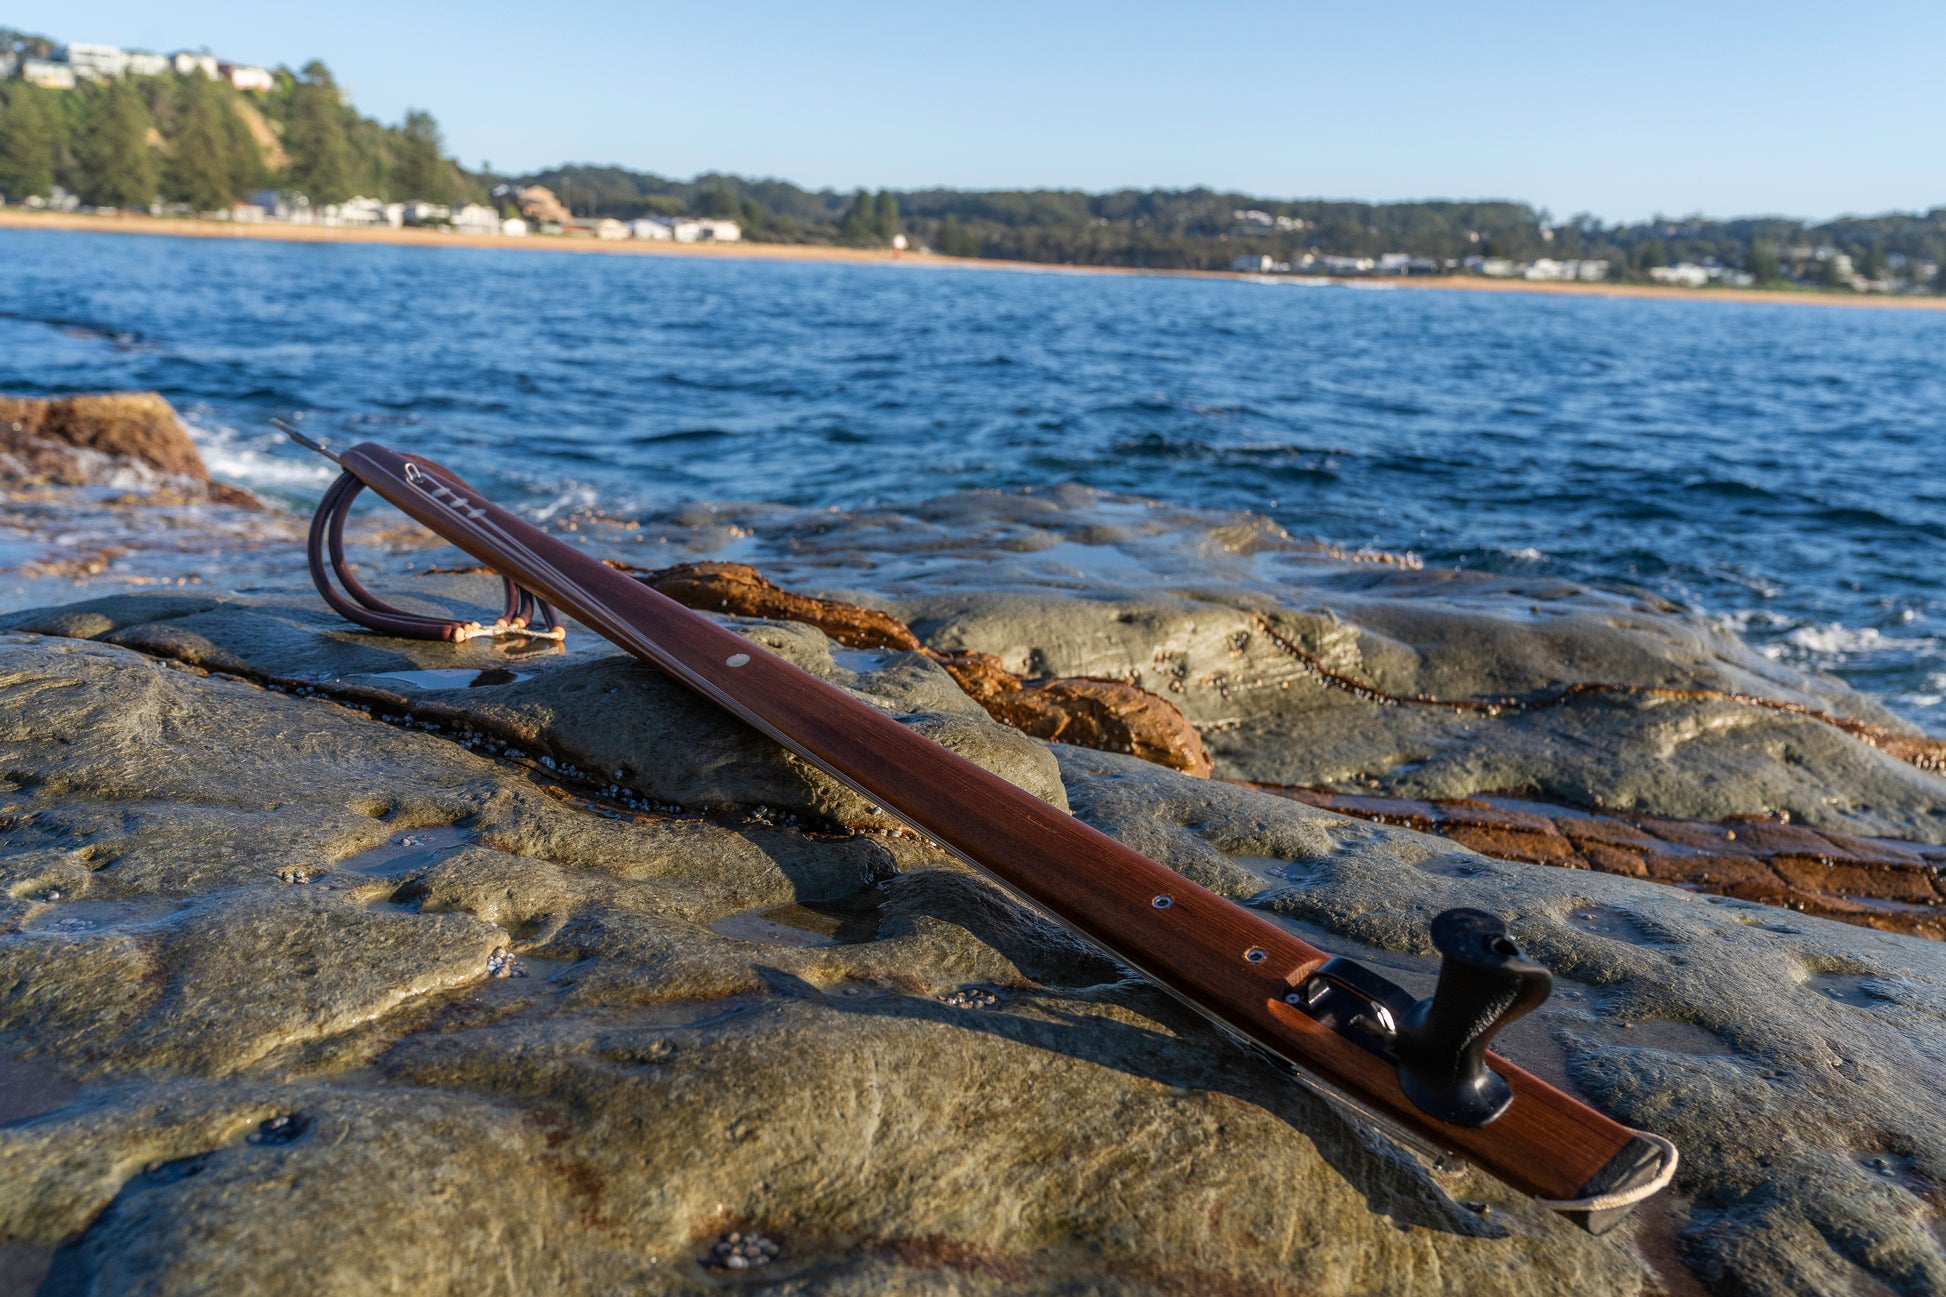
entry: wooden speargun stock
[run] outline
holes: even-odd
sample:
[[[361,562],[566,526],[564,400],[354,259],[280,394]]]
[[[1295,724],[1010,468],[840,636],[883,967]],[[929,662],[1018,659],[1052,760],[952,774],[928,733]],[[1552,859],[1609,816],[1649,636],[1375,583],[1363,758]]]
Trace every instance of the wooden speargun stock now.
[[[1628,1128],[1487,1050],[1498,1029],[1541,1004],[1552,988],[1549,972],[1522,954],[1499,918],[1477,910],[1447,910],[1430,927],[1443,961],[1435,995],[1419,1000],[1364,966],[1311,946],[1269,920],[1186,879],[734,633],[502,510],[437,463],[365,442],[335,457],[345,471],[322,504],[312,534],[312,571],[332,607],[386,634],[453,639],[457,633],[552,633],[554,606],[689,687],[861,794],[1244,1041],[1288,1063],[1306,1080],[1423,1147],[1463,1158],[1597,1233],[1671,1182],[1678,1152],[1666,1139]],[[507,579],[509,611],[493,629],[400,613],[351,584],[352,600],[330,589],[323,552],[343,580],[343,510],[365,486]]]

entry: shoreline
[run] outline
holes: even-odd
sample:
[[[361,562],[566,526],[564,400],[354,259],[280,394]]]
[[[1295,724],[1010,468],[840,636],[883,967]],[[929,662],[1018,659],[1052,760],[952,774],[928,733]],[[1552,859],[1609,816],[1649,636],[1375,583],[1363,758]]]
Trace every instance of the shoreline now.
[[[0,208],[0,228],[212,239],[484,249],[521,251],[891,265],[1039,273],[1171,277],[1316,286],[1379,286],[1421,291],[1549,294],[1563,296],[1934,311],[1946,311],[1946,296],[1893,297],[1747,288],[1690,288],[1622,283],[1535,281],[1456,276],[1340,279],[1299,276],[1266,276],[1249,272],[1141,268],[1044,263],[803,244],[772,244],[757,242],[675,244],[655,241],[530,236],[523,238],[466,234],[420,228],[383,228],[240,223],[199,219],[124,215],[112,217],[25,211]]]

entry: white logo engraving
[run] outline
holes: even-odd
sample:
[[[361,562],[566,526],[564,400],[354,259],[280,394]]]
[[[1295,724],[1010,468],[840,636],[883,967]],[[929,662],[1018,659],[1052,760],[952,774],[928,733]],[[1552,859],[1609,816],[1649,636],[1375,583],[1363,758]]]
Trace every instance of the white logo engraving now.
[[[408,481],[449,508],[471,519],[479,519],[485,516],[484,511],[475,503],[424,473],[414,464],[408,462],[405,467],[404,475]]]

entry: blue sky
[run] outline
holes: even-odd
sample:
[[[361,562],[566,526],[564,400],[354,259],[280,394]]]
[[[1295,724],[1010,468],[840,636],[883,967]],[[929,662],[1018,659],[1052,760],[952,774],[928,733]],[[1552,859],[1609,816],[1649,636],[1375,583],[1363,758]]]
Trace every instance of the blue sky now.
[[[517,171],[565,160],[612,162],[680,177],[711,169],[783,177],[811,186],[1122,187],[1209,185],[1277,197],[1509,197],[1613,220],[1667,213],[1829,215],[1946,205],[1946,2],[1826,5],[1640,1],[1620,6],[1425,3],[1184,5],[1179,3],[779,4],[764,0],[666,3],[350,0],[308,5],[236,0],[11,0],[0,23],[54,37],[167,50],[203,46],[242,62],[328,62],[365,112],[393,121],[409,106],[432,109],[461,159]]]

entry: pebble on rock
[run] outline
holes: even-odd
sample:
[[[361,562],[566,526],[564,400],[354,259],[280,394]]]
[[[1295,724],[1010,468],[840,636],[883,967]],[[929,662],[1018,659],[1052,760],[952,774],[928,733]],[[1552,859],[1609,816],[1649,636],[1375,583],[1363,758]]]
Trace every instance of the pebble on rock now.
[[[755,1231],[731,1231],[721,1236],[712,1247],[705,1264],[713,1268],[739,1270],[766,1265],[778,1256],[780,1249],[776,1242]]]

